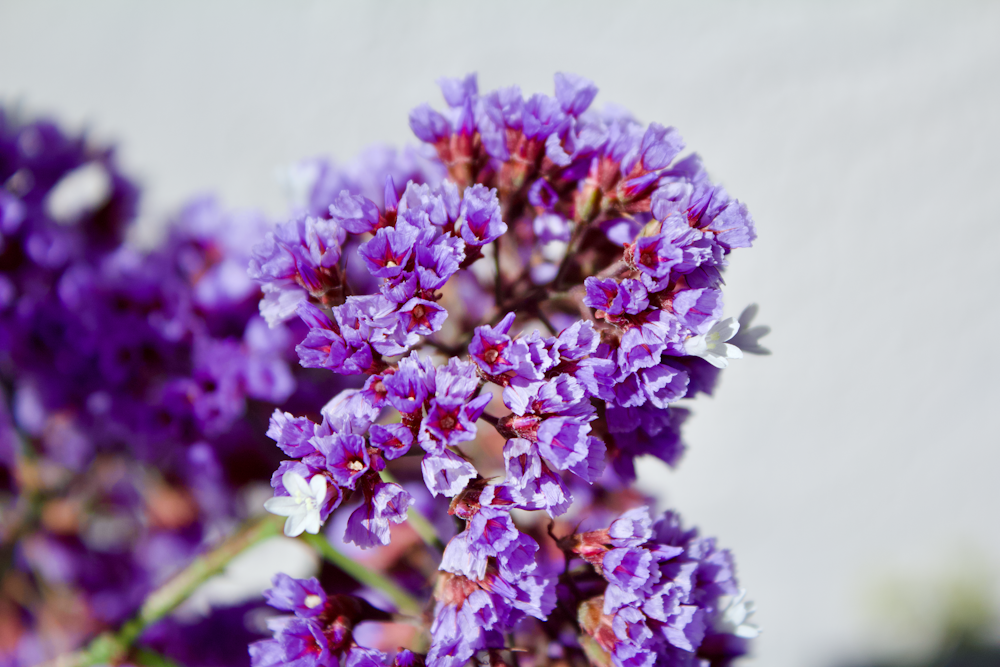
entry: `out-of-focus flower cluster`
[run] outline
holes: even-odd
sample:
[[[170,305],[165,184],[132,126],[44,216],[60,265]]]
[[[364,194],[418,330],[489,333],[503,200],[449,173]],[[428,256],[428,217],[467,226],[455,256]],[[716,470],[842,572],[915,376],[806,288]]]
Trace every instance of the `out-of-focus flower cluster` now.
[[[296,348],[301,365],[364,380],[330,399],[318,420],[277,409],[267,432],[287,457],[274,472],[268,510],[286,517],[286,534],[319,533],[345,548],[386,548],[393,556],[380,564],[427,604],[424,635],[391,660],[388,634],[351,635],[355,622],[380,618],[345,609],[358,602],[328,599],[316,582],[277,580],[271,604],[296,615],[273,623],[274,638],[250,646],[256,667],[391,664],[463,665],[475,658],[482,664],[724,665],[747,651],[747,639],[755,635],[729,553],[682,527],[676,515],[650,516],[647,500],[633,490],[636,458],[649,454],[675,466],[684,450],[679,428],[689,412],[677,404],[713,390],[719,370],[746,351],[763,352],[756,341],[765,331],[723,316],[722,271],[732,250],[751,246],[756,230],[746,207],[710,181],[697,155],[684,155],[684,143],[674,128],[641,124],[621,109],[591,110],[597,87],[579,76],[557,74],[554,97],[538,94],[525,98],[516,86],[480,95],[475,76],[440,81],[448,109],[420,106],[410,114],[410,126],[425,147],[345,177],[316,160],[296,170],[302,207],[253,249],[249,274],[263,286],[261,313],[273,328],[297,320],[307,327]],[[419,548],[413,521],[439,526],[446,512],[455,522],[438,530],[443,553],[432,538]]]
[[[245,274],[251,243],[271,226],[260,214],[227,211],[209,197],[191,202],[170,223],[165,240],[152,252],[140,249],[124,240],[137,211],[138,188],[119,172],[111,152],[64,133],[49,121],[26,122],[0,111],[0,552],[0,665],[31,665],[76,647],[102,629],[113,628],[134,614],[152,589],[188,563],[209,541],[227,533],[248,514],[246,493],[266,481],[277,460],[260,427],[277,404],[311,413],[321,405],[320,398],[345,385],[338,377],[312,375],[294,363],[295,329],[268,326],[256,312],[261,290]],[[254,636],[242,628],[236,642]],[[171,644],[183,655],[184,641]]]

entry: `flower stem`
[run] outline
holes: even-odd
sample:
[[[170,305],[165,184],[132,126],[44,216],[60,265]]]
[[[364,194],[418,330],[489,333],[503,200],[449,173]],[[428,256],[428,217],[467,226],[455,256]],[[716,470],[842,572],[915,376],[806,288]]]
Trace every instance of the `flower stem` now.
[[[422,603],[388,577],[353,560],[339,551],[322,534],[316,535],[304,533],[299,537],[318,552],[325,559],[335,565],[360,583],[380,591],[388,596],[402,613],[412,615],[419,615],[423,607]]]
[[[44,667],[87,667],[91,665],[111,664],[119,662],[127,657],[134,643],[145,629],[168,614],[184,601],[209,578],[221,572],[233,558],[259,542],[279,534],[281,522],[279,517],[265,515],[250,522],[212,550],[196,558],[185,568],[148,596],[136,616],[124,624],[117,633],[107,632],[96,637],[86,648],[59,656],[44,665]],[[142,655],[154,655],[148,651]]]

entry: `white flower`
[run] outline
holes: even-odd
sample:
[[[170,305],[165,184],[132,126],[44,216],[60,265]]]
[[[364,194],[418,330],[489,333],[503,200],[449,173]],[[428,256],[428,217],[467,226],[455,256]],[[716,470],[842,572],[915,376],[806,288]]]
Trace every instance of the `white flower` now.
[[[685,341],[685,350],[689,355],[701,357],[718,368],[727,368],[729,359],[742,358],[743,354],[739,348],[726,342],[735,336],[739,329],[740,324],[731,317],[714,324],[707,334],[694,336]]]
[[[320,474],[314,475],[307,484],[303,476],[293,471],[286,471],[282,477],[282,484],[290,495],[270,498],[264,504],[265,510],[274,514],[288,517],[284,526],[284,533],[290,537],[296,537],[305,531],[314,534],[318,533],[321,525],[320,510],[325,500],[327,488],[326,478]]]
[[[747,619],[754,613],[753,603],[749,601],[744,602],[746,590],[740,589],[738,595],[730,600],[728,605],[714,623],[714,627],[717,631],[748,639],[756,638],[760,633],[760,629],[755,625],[747,623]]]
[[[95,211],[108,201],[113,189],[112,179],[103,165],[95,161],[78,167],[64,175],[46,197],[45,206],[47,214],[58,223],[67,224],[72,222],[81,215]]]

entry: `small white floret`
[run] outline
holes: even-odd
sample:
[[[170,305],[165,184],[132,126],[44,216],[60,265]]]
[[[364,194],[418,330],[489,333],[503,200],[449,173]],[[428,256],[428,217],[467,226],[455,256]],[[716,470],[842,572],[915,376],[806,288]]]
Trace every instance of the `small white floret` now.
[[[701,357],[718,368],[727,368],[730,359],[742,358],[743,354],[739,348],[732,344],[726,342],[734,337],[739,329],[739,323],[731,317],[716,323],[706,334],[690,337],[685,342],[685,350],[689,355]]]
[[[94,161],[81,166],[64,175],[46,197],[45,206],[47,214],[58,223],[67,224],[73,222],[81,215],[95,211],[107,202],[112,193],[112,180],[104,166],[99,162]]]
[[[320,474],[315,475],[307,482],[303,476],[293,471],[283,473],[282,484],[290,495],[270,498],[264,504],[265,510],[274,514],[288,517],[284,526],[284,533],[290,537],[295,537],[304,532],[317,534],[321,526],[320,511],[325,500],[327,488],[326,478]]]
[[[717,631],[748,639],[755,638],[760,634],[760,630],[757,626],[747,622],[749,618],[755,611],[753,603],[749,601],[744,601],[746,594],[746,589],[740,589],[737,596],[732,599],[713,625]]]

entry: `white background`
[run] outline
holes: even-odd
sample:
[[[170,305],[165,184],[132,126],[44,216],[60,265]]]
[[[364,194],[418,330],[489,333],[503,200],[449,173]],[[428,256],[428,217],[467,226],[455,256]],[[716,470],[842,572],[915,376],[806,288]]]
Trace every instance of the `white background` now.
[[[995,602],[1000,571],[997,331],[1000,151],[1000,5],[993,3],[634,3],[552,2],[452,3],[168,2],[0,2],[0,97],[120,142],[124,164],[146,184],[144,223],[153,227],[186,196],[210,189],[233,205],[282,210],[273,168],[309,155],[330,154],[345,159],[370,142],[410,142],[406,111],[426,99],[442,107],[434,79],[478,70],[482,89],[517,83],[527,92],[551,92],[553,71],[574,71],[594,79],[602,89],[597,102],[617,101],[644,120],[676,125],[718,180],[751,208],[761,236],[755,249],[735,252],[727,280],[730,313],[755,300],[774,332],[765,342],[775,355],[736,362],[725,374],[715,398],[699,404],[686,432],[690,450],[676,473],[648,464],[642,478],[692,521],[733,549],[764,629],[753,665],[831,667],[872,654],[919,650],[933,639],[928,623],[946,607],[945,584],[958,578]],[[914,599],[911,610],[886,602]]]

